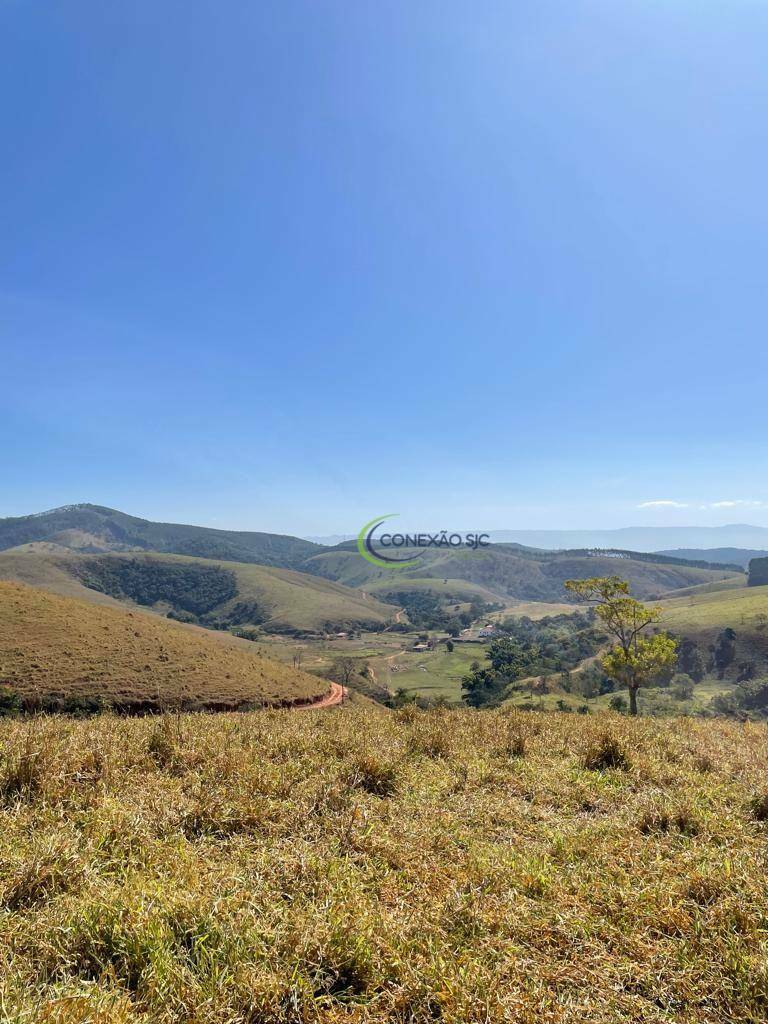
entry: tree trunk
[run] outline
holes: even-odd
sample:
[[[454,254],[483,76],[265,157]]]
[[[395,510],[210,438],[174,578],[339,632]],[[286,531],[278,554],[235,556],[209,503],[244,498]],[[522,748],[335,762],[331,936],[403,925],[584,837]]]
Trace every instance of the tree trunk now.
[[[638,716],[637,695],[637,687],[629,687],[629,714],[633,716]]]

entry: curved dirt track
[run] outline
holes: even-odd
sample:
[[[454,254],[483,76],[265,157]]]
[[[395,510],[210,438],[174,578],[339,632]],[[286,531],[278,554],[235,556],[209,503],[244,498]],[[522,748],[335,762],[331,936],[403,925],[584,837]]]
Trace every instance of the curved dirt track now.
[[[335,682],[331,682],[330,687],[330,692],[317,700],[306,704],[297,705],[295,710],[314,710],[323,709],[339,705],[342,703],[347,692],[346,688]]]

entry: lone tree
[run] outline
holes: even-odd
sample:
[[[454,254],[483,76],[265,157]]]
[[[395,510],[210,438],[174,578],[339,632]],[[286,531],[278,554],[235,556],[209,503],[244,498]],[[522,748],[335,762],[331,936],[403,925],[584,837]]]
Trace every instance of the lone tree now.
[[[617,576],[565,581],[566,588],[595,605],[596,614],[616,643],[602,659],[602,666],[607,675],[629,690],[629,715],[638,715],[637,692],[640,687],[649,684],[655,677],[672,668],[676,660],[676,640],[664,633],[649,635],[644,633],[647,627],[660,621],[662,612],[660,608],[651,608],[629,596],[629,583]]]
[[[328,672],[328,676],[333,680],[341,684],[345,687],[348,687],[357,670],[357,664],[354,659],[347,657],[343,657],[335,660]]]

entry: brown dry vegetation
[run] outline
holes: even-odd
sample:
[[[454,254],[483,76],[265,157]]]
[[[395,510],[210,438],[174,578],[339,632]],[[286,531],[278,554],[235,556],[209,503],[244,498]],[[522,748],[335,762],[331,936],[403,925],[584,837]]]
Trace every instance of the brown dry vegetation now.
[[[420,712],[409,706],[396,714],[356,708],[298,715],[283,711],[146,719],[36,719],[0,725],[0,1005],[4,1021],[242,1024],[350,1022],[759,1022],[768,1015],[768,892],[765,885],[768,731],[764,725],[493,712]]]
[[[257,655],[243,640],[238,647],[228,637],[171,623],[149,614],[99,606],[14,583],[0,582],[0,683],[10,687],[26,700],[60,698],[97,697],[126,709],[154,706],[159,708],[176,706],[233,708],[241,704],[303,700],[327,691],[327,682]]]

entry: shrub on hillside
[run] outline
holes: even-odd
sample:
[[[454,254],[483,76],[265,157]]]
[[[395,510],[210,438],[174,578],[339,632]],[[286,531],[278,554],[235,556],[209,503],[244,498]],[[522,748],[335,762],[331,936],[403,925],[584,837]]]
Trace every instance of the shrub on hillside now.
[[[0,717],[14,716],[22,711],[22,705],[21,700],[18,694],[12,687],[5,685],[0,685]]]
[[[597,741],[589,747],[585,754],[583,763],[586,769],[601,771],[607,769],[617,769],[628,770],[631,766],[631,761],[623,746],[617,738],[607,733],[599,737]]]

